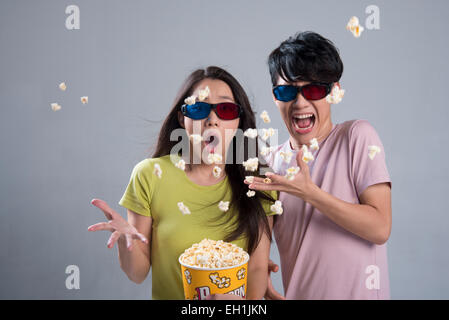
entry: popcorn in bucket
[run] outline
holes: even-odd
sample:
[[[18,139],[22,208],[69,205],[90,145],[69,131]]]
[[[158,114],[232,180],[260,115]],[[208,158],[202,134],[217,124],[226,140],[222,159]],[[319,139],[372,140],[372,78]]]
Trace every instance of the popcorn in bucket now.
[[[247,274],[249,254],[235,244],[225,242],[221,240],[216,241],[208,239],[204,239],[199,243],[193,245],[180,255],[179,260],[181,267],[185,298],[188,300],[202,300],[211,294],[233,294],[246,298]]]

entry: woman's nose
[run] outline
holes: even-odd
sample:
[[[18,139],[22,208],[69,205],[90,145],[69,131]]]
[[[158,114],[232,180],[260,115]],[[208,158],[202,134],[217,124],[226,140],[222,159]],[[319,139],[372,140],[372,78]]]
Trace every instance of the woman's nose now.
[[[213,111],[211,111],[207,119],[206,120],[206,126],[209,127],[218,126],[219,124],[219,119],[215,112]]]

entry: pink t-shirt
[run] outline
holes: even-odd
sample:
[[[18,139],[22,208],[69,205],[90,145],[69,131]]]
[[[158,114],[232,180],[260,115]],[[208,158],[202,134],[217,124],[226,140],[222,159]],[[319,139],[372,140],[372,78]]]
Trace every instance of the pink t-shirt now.
[[[282,276],[286,299],[390,299],[386,245],[377,245],[361,238],[337,225],[323,214],[300,198],[281,192],[280,197],[284,210],[283,214],[276,217],[274,231],[276,242],[280,253]],[[328,137],[320,143],[319,150],[313,152],[315,160],[309,163],[310,172],[313,182],[323,190],[344,201],[359,204],[359,197],[367,187],[378,183],[391,182],[386,166],[383,146],[374,128],[366,120],[352,120],[334,126]],[[287,141],[275,149],[266,159],[271,168],[278,174],[284,175],[289,167],[296,166],[296,151],[292,150],[290,143]],[[280,151],[289,151],[293,153],[290,164],[285,163],[280,156]],[[370,146],[377,146],[381,150],[371,159],[369,155]]]

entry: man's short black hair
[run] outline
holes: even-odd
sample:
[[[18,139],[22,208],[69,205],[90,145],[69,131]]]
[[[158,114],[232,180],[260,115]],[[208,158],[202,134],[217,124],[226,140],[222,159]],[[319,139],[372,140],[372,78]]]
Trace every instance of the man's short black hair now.
[[[315,81],[331,83],[339,81],[343,72],[343,65],[338,50],[331,41],[314,32],[308,31],[298,33],[294,36],[289,38],[281,43],[279,47],[272,51],[268,59],[269,69],[273,86],[277,85],[278,75],[287,82],[308,81]]]

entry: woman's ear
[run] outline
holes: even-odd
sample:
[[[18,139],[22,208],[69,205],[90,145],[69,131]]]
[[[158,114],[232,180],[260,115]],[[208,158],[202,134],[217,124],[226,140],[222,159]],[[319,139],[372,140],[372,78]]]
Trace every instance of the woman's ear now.
[[[181,127],[185,129],[184,118],[184,114],[183,116],[182,112],[178,111],[178,121]]]

